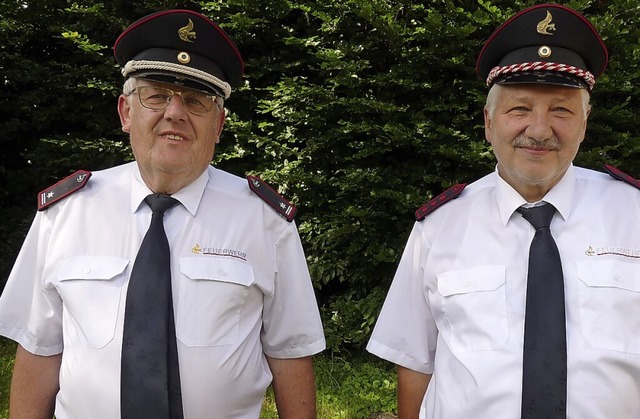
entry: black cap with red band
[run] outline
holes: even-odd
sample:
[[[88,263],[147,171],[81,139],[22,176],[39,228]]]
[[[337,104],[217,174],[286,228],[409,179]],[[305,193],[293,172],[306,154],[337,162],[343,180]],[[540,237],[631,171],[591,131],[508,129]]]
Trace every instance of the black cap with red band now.
[[[591,89],[606,67],[608,59],[608,52],[603,42],[593,25],[583,16],[574,10],[564,6],[552,4],[542,4],[525,9],[508,20],[497,29],[486,42],[479,56],[476,67],[479,77],[486,82],[489,87],[494,84],[541,83]]]
[[[208,92],[227,98],[231,92],[231,87],[239,85],[243,74],[243,60],[237,48],[227,35],[216,23],[199,13],[187,10],[168,10],[149,15],[137,21],[124,30],[113,45],[116,60],[122,67],[122,74],[127,78],[132,76],[152,79],[184,86]]]

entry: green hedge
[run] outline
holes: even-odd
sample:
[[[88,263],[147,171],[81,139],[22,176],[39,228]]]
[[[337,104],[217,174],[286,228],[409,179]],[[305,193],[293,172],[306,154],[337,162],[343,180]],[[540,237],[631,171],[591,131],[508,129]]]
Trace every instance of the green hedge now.
[[[259,174],[300,206],[298,221],[331,349],[336,352],[363,348],[390,282],[413,220],[413,210],[453,183],[472,181],[493,168],[494,160],[483,133],[482,108],[486,88],[474,73],[475,60],[484,40],[505,19],[536,0],[438,0],[423,2],[404,0],[332,0],[116,1],[112,2],[52,0],[44,2],[3,2],[0,6],[0,71],[4,80],[0,95],[0,193],[4,199],[0,211],[0,273],[6,278],[34,211],[36,192],[78,168],[95,170],[131,159],[124,133],[120,132],[115,105],[121,82],[110,48],[119,32],[129,23],[147,13],[169,7],[188,7],[212,15],[237,43],[246,60],[245,84],[228,100],[229,117],[214,164],[239,175]],[[636,0],[577,0],[561,2],[585,13],[602,33],[611,54],[610,66],[596,86],[592,101],[594,105],[586,141],[576,163],[597,169],[604,161],[640,176],[639,141],[640,14]]]

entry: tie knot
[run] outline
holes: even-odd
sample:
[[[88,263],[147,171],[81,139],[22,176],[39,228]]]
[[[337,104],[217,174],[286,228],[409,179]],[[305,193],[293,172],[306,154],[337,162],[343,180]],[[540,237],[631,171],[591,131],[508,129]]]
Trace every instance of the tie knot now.
[[[555,214],[556,210],[554,206],[550,204],[543,205],[529,208],[518,208],[517,210],[522,216],[525,219],[537,230],[543,227],[549,227],[554,214]]]
[[[178,202],[176,199],[164,194],[149,194],[144,200],[154,213],[157,212],[163,213],[177,204]]]

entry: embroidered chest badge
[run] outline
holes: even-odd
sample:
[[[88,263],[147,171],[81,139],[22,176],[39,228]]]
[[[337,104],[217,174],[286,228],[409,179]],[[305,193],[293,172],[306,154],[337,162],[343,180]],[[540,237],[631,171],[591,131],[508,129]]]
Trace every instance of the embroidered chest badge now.
[[[247,261],[247,255],[245,252],[235,249],[219,247],[202,247],[197,243],[192,247],[191,252],[195,254],[204,255],[227,257],[243,260],[243,261]]]
[[[589,245],[586,251],[585,250],[585,255],[593,257],[596,256],[618,256],[637,259],[640,259],[640,249],[635,249],[619,247],[610,246],[596,247]]]

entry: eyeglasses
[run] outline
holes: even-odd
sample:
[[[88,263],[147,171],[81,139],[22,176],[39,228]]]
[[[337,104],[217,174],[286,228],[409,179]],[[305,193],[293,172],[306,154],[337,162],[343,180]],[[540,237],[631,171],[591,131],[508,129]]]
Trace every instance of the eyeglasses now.
[[[167,88],[152,86],[136,86],[128,95],[137,93],[140,102],[143,107],[153,110],[163,110],[168,107],[174,95],[179,95],[185,108],[190,112],[194,114],[203,114],[209,112],[213,107],[215,101],[216,103],[216,96],[210,95],[203,92],[195,91],[191,90],[187,91],[174,91]]]

